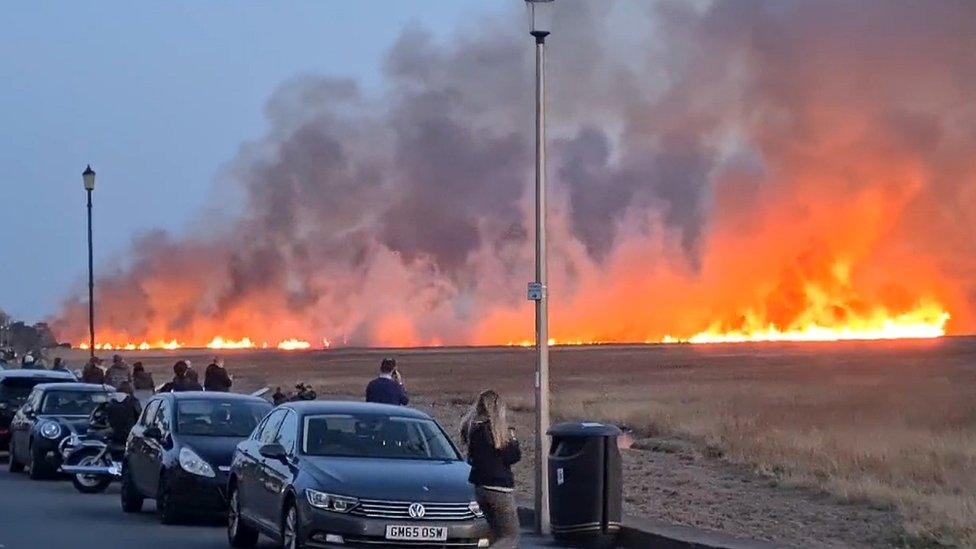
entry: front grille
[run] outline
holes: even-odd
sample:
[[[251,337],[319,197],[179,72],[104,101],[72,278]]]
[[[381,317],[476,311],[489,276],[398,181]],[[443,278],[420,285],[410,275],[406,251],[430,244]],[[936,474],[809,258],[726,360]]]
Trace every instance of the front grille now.
[[[469,509],[469,503],[438,503],[416,502],[422,504],[425,512],[423,518],[412,518],[408,509],[414,502],[400,502],[376,500],[360,500],[359,505],[350,511],[350,514],[363,517],[372,518],[434,521],[462,521],[476,518],[475,514]]]

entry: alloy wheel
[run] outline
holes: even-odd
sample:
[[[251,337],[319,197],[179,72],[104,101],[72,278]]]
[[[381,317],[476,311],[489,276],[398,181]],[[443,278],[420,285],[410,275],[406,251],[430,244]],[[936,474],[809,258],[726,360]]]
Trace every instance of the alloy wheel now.
[[[297,519],[297,512],[294,505],[290,505],[285,515],[283,530],[283,545],[285,549],[298,549]]]
[[[230,546],[236,548],[253,548],[257,543],[259,534],[257,530],[247,524],[247,523],[242,517],[241,509],[242,505],[239,493],[236,486],[231,488],[228,507],[228,526],[227,533]]]
[[[172,500],[172,493],[165,476],[162,476],[159,482],[159,489],[156,504],[161,524],[170,525],[174,524],[180,520],[179,514]]]
[[[12,438],[8,450],[8,468],[9,472],[14,473],[21,473],[24,469],[24,465],[18,461],[15,457],[16,453]]]
[[[239,498],[237,490],[233,490],[230,503],[228,507],[228,528],[231,539],[237,536],[239,527]]]

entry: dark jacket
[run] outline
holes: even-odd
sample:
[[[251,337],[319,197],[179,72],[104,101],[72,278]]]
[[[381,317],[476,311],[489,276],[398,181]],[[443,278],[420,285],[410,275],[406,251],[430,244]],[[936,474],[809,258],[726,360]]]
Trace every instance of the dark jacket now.
[[[122,361],[109,366],[104,375],[104,383],[119,389],[125,383],[132,384],[132,375],[130,366]]]
[[[139,400],[128,394],[122,401],[111,400],[98,406],[91,414],[90,425],[93,429],[111,429],[111,440],[117,443],[124,443],[131,429],[137,422],[142,409]]]
[[[206,369],[205,372],[204,387],[207,391],[228,392],[232,385],[232,381],[226,369],[212,362]]]
[[[82,383],[89,383],[100,384],[104,383],[105,377],[105,372],[99,367],[95,365],[89,364],[84,367],[82,374]]]
[[[468,463],[472,466],[468,481],[477,486],[514,488],[514,477],[510,466],[521,460],[521,453],[518,441],[513,439],[503,449],[498,449],[494,446],[488,422],[477,422],[472,425],[468,438]]]
[[[162,386],[159,392],[164,393],[169,392],[199,391],[203,389],[198,382],[189,376],[175,376],[171,382],[168,382]]]
[[[155,390],[155,383],[150,372],[144,371],[140,371],[138,372],[133,372],[133,384],[135,390]]]
[[[370,382],[366,387],[365,396],[367,402],[396,405],[407,405],[409,402],[409,398],[403,386],[392,379],[382,377],[378,377]]]

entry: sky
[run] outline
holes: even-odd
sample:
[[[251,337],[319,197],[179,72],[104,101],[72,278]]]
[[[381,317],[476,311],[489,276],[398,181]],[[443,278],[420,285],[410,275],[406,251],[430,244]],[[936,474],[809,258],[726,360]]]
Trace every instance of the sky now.
[[[268,130],[263,110],[272,92],[285,82],[306,73],[351,77],[367,89],[379,85],[382,58],[403,30],[417,24],[437,36],[446,36],[487,14],[522,8],[511,2],[472,0],[401,0],[394,2],[309,1],[281,3],[258,2],[128,1],[15,3],[6,6],[4,32],[0,34],[0,156],[5,260],[0,266],[0,307],[15,317],[31,321],[44,320],[69,293],[83,293],[86,282],[85,198],[80,174],[89,162],[97,173],[94,220],[96,269],[107,274],[122,267],[125,252],[135,236],[158,227],[179,234],[207,208],[220,216],[221,204],[214,204],[214,185],[242,145]]]

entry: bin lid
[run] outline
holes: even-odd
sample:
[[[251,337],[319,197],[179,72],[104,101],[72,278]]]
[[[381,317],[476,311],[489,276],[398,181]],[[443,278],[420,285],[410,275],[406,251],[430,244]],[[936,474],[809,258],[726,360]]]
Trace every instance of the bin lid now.
[[[595,422],[564,422],[552,426],[546,433],[551,436],[576,437],[615,437],[624,434],[618,427],[614,425]]]

